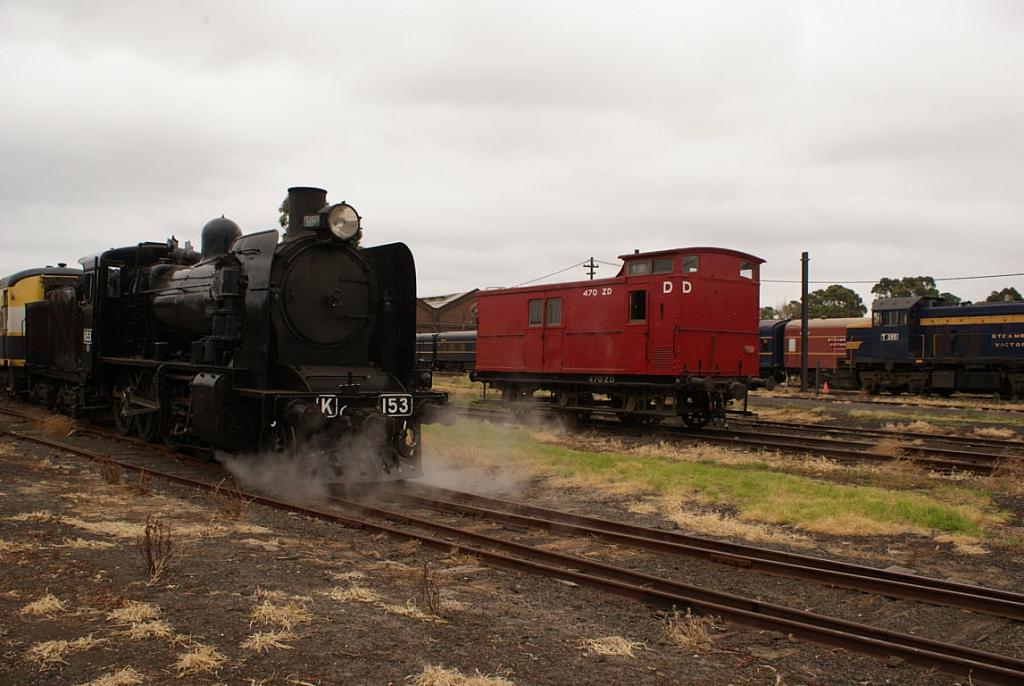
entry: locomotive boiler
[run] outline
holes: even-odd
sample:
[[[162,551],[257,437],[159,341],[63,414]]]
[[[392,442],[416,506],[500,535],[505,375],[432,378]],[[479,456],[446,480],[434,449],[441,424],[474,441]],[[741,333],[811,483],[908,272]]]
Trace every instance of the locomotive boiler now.
[[[199,254],[173,239],[109,250],[83,260],[81,277],[52,289],[26,308],[27,348],[23,371],[11,379],[15,390],[73,413],[108,414],[119,432],[178,445],[198,445],[242,454],[270,452],[316,456],[338,480],[360,480],[417,475],[420,461],[420,424],[436,420],[447,396],[432,391],[430,374],[414,369],[416,280],[413,256],[403,243],[360,248],[361,217],[348,203],[329,204],[323,189],[296,187],[288,191],[289,222],[282,240],[276,229],[244,235],[234,222],[221,216],[205,225]]]

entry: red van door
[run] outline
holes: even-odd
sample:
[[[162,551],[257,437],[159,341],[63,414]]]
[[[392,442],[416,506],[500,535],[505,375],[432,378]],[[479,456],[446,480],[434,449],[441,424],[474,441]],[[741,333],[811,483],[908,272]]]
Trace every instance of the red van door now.
[[[563,324],[563,299],[559,297],[550,297],[546,299],[544,316],[545,322],[543,333],[543,368],[546,373],[561,372],[563,368],[562,350]]]
[[[544,301],[542,297],[528,299],[528,321],[524,336],[523,360],[525,372],[543,372],[544,348]]]

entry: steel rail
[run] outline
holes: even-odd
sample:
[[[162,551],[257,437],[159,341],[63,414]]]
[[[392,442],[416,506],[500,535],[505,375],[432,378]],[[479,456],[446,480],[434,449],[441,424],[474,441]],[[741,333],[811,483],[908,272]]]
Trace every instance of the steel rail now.
[[[938,434],[904,431],[892,431],[859,427],[854,428],[828,424],[806,424],[760,419],[750,420],[733,420],[734,424],[744,424],[755,428],[763,426],[786,430],[814,432],[825,435],[851,435],[870,436],[882,438],[915,439],[972,447],[980,447],[1011,450],[1024,450],[1024,441],[972,436]]]
[[[866,646],[868,642],[880,640],[890,647],[886,655],[896,655],[911,662],[928,653],[933,653],[925,659],[933,666],[939,665],[931,659],[940,653],[949,665],[970,663],[986,664],[989,669],[1010,670],[1024,678],[1024,660],[989,653],[975,649],[821,615],[727,593],[694,586],[578,557],[550,551],[455,527],[403,513],[367,505],[359,502],[334,499],[338,503],[364,516],[376,517],[432,531],[438,534],[469,539],[477,544],[496,547],[551,565],[563,565],[566,571],[603,579],[603,583],[620,583],[646,590],[648,597],[689,607],[701,614],[714,613],[743,624],[754,614],[759,628],[769,628],[765,621],[777,622],[776,631],[796,626],[821,638],[835,634],[843,635],[841,647]],[[976,678],[982,678],[979,670],[972,675]]]
[[[762,556],[757,548],[734,545],[703,545],[699,538],[684,542],[686,537],[670,540],[656,536],[656,530],[515,504],[459,493],[449,500],[398,492],[395,496],[409,503],[454,514],[465,514],[504,523],[589,537],[603,542],[699,558],[740,569],[805,580],[886,596],[960,608],[1024,622],[1024,595],[906,574],[886,573],[880,574],[860,573],[867,570],[881,572],[873,568],[846,565],[844,569],[829,568],[816,563],[829,561],[806,556],[781,554]],[[413,485],[412,491],[421,489],[420,485]],[[408,485],[399,485],[399,489],[408,489]]]
[[[664,609],[686,607],[699,614],[711,614],[740,625],[785,633],[817,643],[884,657],[898,656],[910,663],[997,684],[1024,684],[1024,660],[822,616],[724,593],[714,592],[573,557],[530,547],[351,502],[339,501],[349,507],[367,515],[420,527],[520,552],[527,557],[519,557],[454,542],[460,549],[496,566],[575,582]],[[356,528],[376,531],[400,538],[417,540],[436,549],[447,550],[453,546],[452,541],[294,503],[288,502],[137,465],[84,448],[41,437],[1,430],[0,435],[32,442],[102,462],[107,462],[181,484],[250,499],[261,504]]]
[[[870,452],[874,444],[863,442],[838,441],[779,434],[767,434],[748,431],[730,431],[726,429],[696,430],[680,427],[662,427],[646,429],[630,427],[610,419],[591,419],[587,427],[613,435],[629,435],[639,437],[665,437],[682,438],[695,443],[704,443],[734,447],[741,446],[775,450],[796,451],[835,459],[845,462],[865,462],[886,463],[901,459],[910,459],[915,463],[940,472],[968,472],[987,476],[993,473],[1001,460],[1014,458],[1008,456],[970,453],[959,451],[947,451],[957,459],[927,456],[929,452],[944,453],[944,448],[934,451],[914,446],[899,447],[914,453],[909,455],[890,455]],[[462,411],[468,415],[484,418],[503,417],[502,411],[487,409],[470,408]],[[862,448],[843,447],[844,443]]]

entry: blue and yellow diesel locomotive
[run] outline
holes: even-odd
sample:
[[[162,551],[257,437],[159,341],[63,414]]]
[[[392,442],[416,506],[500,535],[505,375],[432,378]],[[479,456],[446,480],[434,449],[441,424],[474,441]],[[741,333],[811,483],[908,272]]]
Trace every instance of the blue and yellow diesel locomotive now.
[[[972,393],[994,393],[1009,397],[1024,395],[1024,303],[985,303],[950,305],[937,298],[919,296],[876,300],[873,306],[872,320],[849,326],[847,346],[849,370],[857,386],[871,393],[934,392],[945,396],[956,391]]]

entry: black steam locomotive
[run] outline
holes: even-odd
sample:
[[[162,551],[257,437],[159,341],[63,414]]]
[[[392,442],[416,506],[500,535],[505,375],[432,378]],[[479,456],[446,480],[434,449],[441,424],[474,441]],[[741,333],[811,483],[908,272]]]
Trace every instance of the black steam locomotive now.
[[[25,306],[25,364],[10,368],[13,386],[33,399],[74,414],[108,414],[119,432],[181,446],[198,445],[240,454],[274,452],[319,456],[339,481],[405,477],[419,474],[421,424],[437,420],[448,396],[431,391],[431,374],[415,368],[416,275],[412,252],[402,243],[359,248],[360,216],[346,203],[328,205],[322,188],[290,188],[288,193],[289,221],[282,241],[276,229],[244,235],[235,223],[222,217],[204,226],[200,254],[172,239],[110,250],[81,260],[83,272],[75,279],[52,280],[42,299]]]

